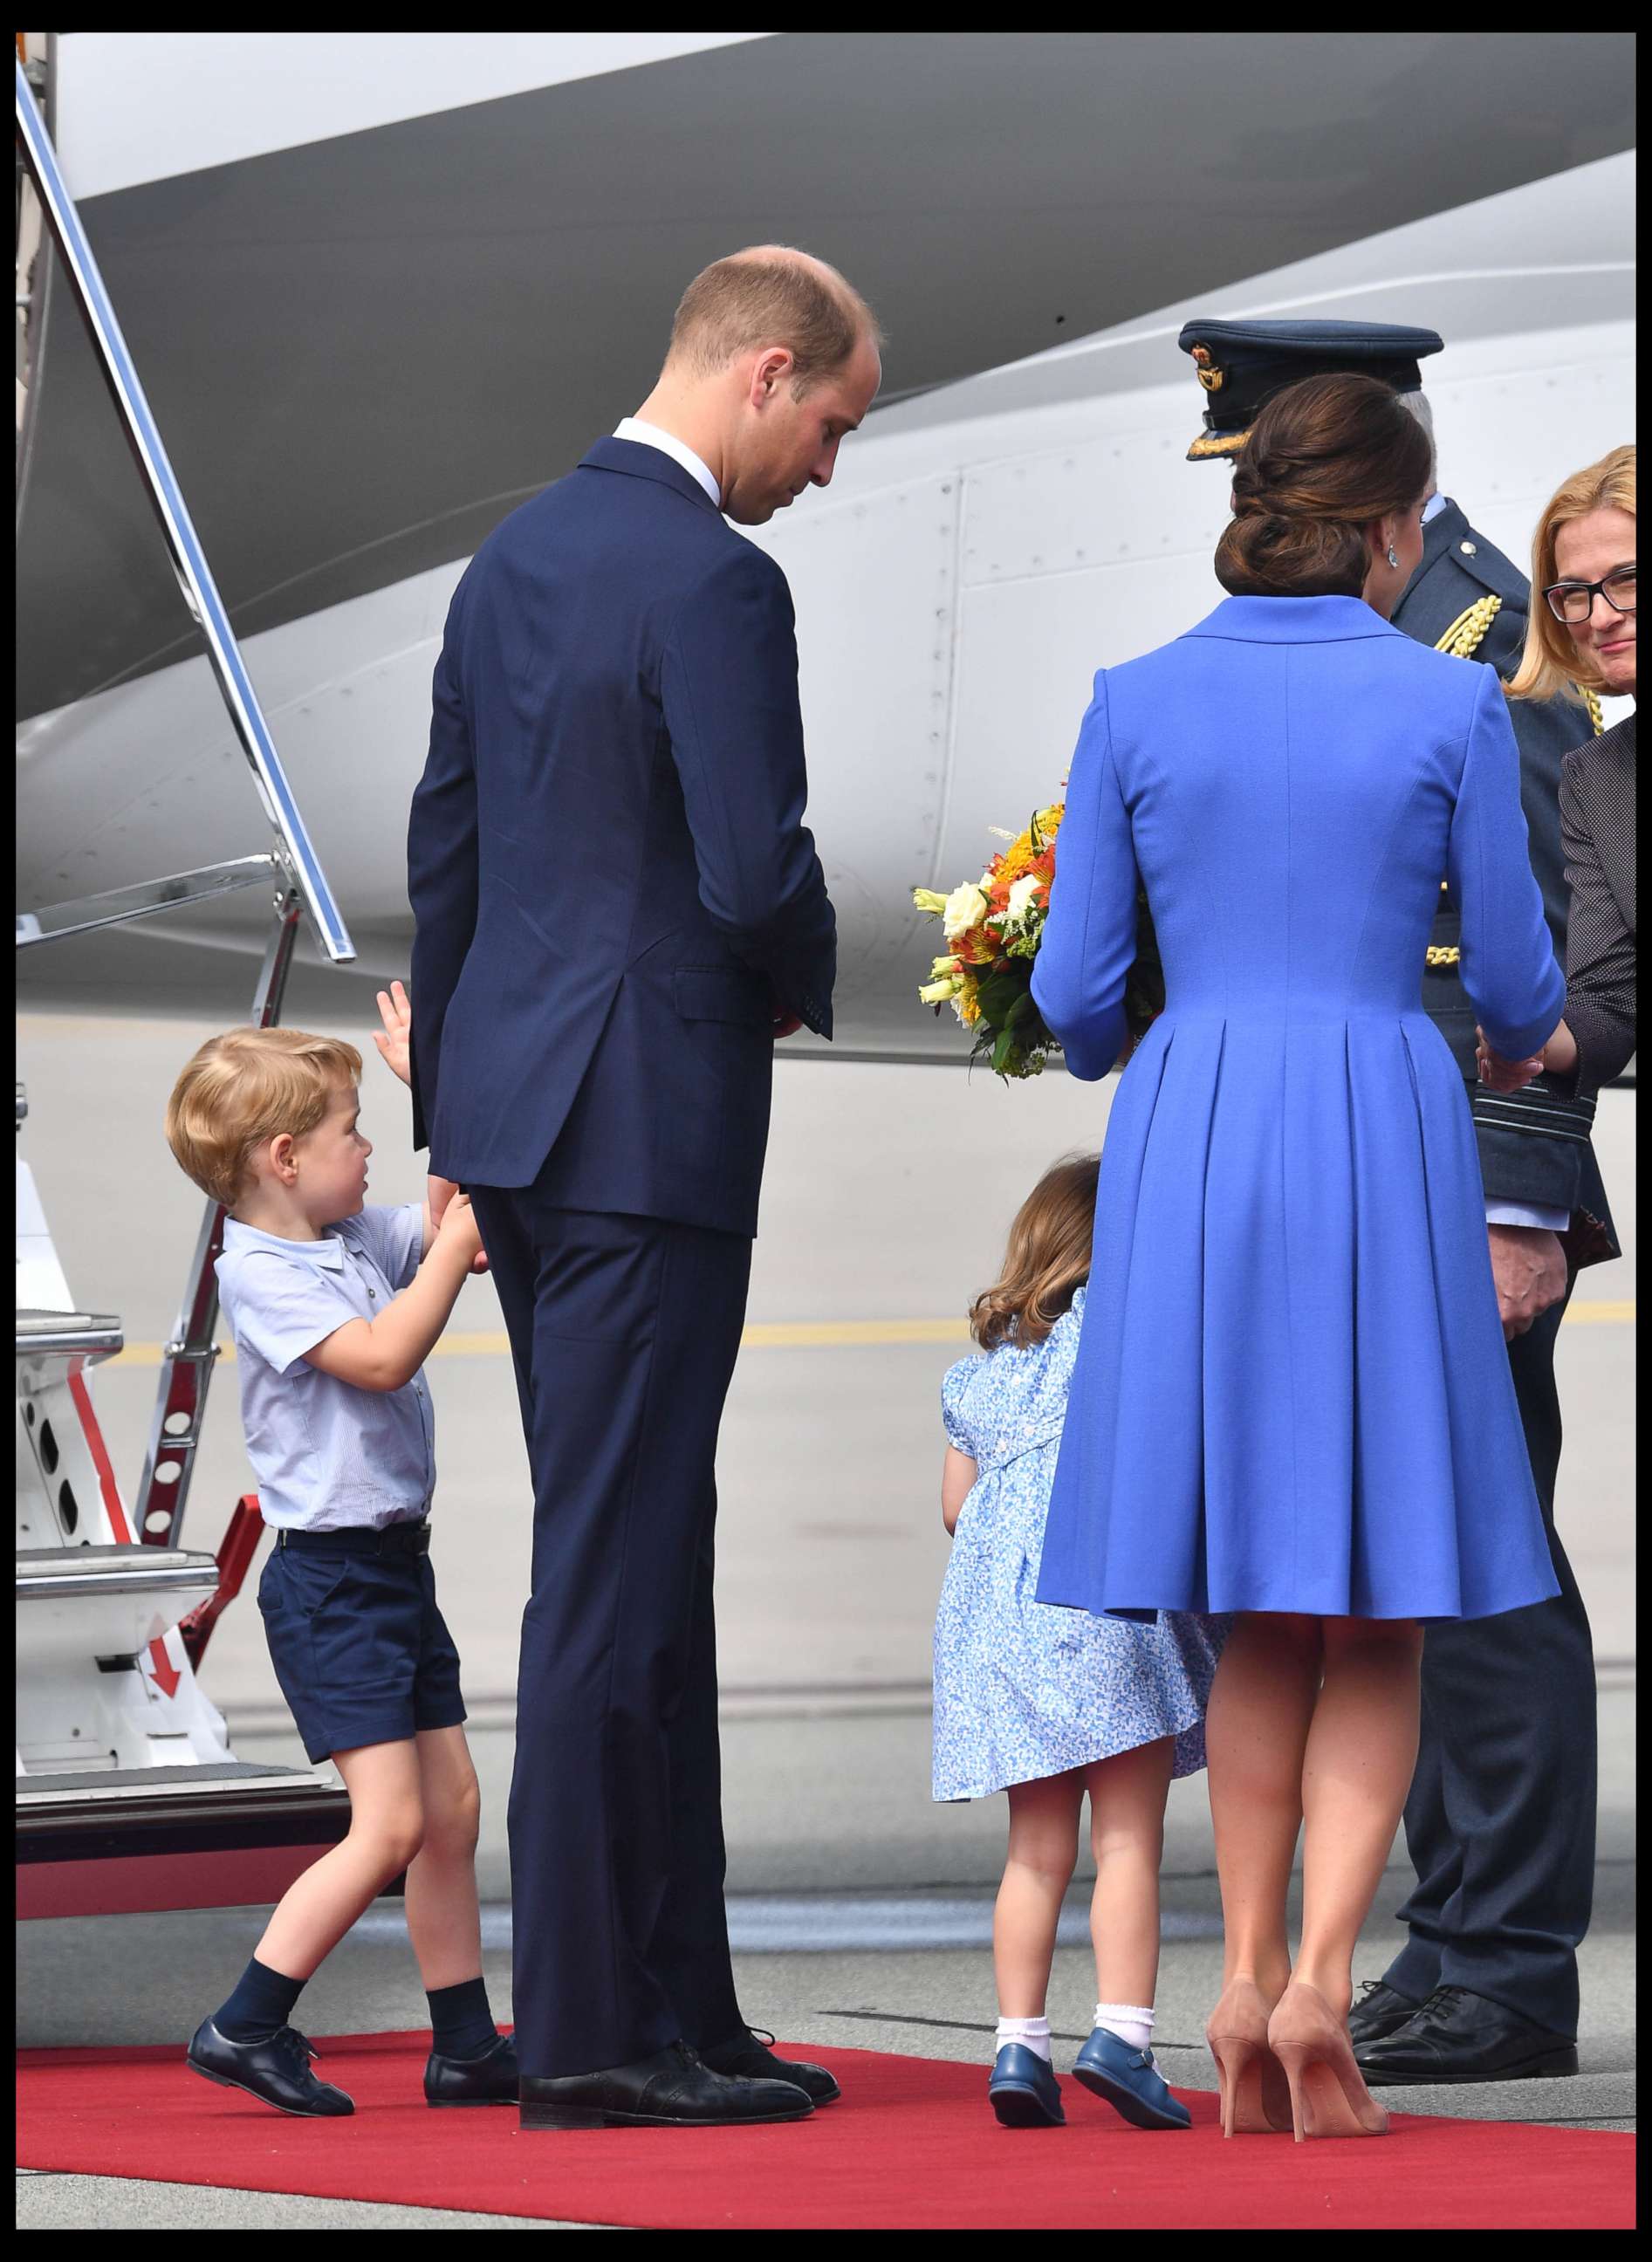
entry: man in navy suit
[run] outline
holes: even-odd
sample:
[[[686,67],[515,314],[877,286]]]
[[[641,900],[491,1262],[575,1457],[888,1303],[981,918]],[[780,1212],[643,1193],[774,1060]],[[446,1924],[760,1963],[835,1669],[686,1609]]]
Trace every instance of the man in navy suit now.
[[[514,2006],[524,2128],[795,2119],[838,2093],[825,2070],[775,2059],[740,2018],[726,1940],[712,1591],[715,1442],[742,1325],[769,1113],[773,1041],[803,1025],[830,1037],[835,922],[809,830],[792,606],[782,569],[727,523],[758,525],[832,475],[840,442],[862,421],[882,379],[876,320],[840,275],[799,252],[766,246],[715,263],[685,292],[659,383],[641,410],[485,541],[456,589],[436,673],[430,754],[412,807],[409,840],[415,1132],[436,1171],[471,1192],[509,1330],[536,1495],[531,1595],[523,1620],[509,1833],[513,1871]]]

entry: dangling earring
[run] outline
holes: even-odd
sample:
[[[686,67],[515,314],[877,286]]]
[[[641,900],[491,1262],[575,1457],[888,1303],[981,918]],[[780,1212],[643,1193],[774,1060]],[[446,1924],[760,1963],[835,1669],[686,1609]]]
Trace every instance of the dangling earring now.
[[[1390,541],[1387,550],[1387,561],[1390,568],[1397,570],[1400,561],[1394,545]]]

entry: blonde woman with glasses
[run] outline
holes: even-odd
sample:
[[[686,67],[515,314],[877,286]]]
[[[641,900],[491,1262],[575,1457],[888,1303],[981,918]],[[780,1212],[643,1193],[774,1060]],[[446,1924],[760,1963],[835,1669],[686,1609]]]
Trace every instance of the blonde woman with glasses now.
[[[1516,1063],[1502,1060],[1481,1040],[1481,1077],[1495,1091],[1513,1092],[1543,1070],[1592,1107],[1592,1095],[1625,1069],[1635,1048],[1635,718],[1633,711],[1604,734],[1584,740],[1562,764],[1561,809],[1571,909],[1568,931],[1566,1018],[1540,1055]],[[1532,609],[1524,662],[1510,689],[1514,695],[1540,700],[1575,688],[1612,696],[1634,696],[1636,683],[1635,448],[1621,446],[1562,484],[1542,515],[1534,541],[1533,580],[1544,601]]]

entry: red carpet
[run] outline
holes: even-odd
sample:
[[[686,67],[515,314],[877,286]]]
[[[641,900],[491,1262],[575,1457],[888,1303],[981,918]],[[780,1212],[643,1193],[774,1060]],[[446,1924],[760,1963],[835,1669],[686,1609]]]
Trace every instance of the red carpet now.
[[[985,2101],[985,2066],[783,2043],[833,2067],[846,2095],[804,2123],[749,2129],[520,2134],[514,2110],[430,2113],[419,2090],[429,2035],[391,2034],[321,2040],[321,2072],[355,2097],[353,2119],[321,2123],[285,2117],[188,2072],[179,2047],[20,2052],[18,2165],[54,2170],[658,2229],[1227,2228],[1621,2230],[1633,2227],[1634,2137],[1612,2133],[1400,2115],[1385,2138],[1295,2144],[1282,2137],[1220,2138],[1214,2094],[1181,2092],[1195,2119],[1187,2134],[1136,2132],[1066,2080],[1067,2129],[1019,2133],[999,2129]]]

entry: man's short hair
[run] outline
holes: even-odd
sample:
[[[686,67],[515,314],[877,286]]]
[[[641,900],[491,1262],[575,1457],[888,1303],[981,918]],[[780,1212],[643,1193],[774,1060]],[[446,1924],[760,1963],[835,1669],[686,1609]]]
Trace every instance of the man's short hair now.
[[[697,274],[684,292],[674,318],[667,360],[703,376],[722,369],[738,355],[761,346],[780,344],[789,347],[795,357],[794,397],[800,397],[812,384],[843,367],[862,337],[881,344],[883,335],[872,310],[847,281],[825,264],[798,255],[740,253],[718,260]]]
[[[355,1084],[361,1075],[362,1055],[346,1041],[287,1028],[242,1027],[211,1039],[198,1050],[179,1077],[167,1107],[164,1135],[182,1170],[213,1199],[231,1207],[243,1192],[252,1155],[259,1146],[284,1134],[299,1137],[321,1123],[336,1088]]]
[[[1397,394],[1401,404],[1422,427],[1428,436],[1431,453],[1429,493],[1438,488],[1439,472],[1434,424],[1432,406],[1425,392],[1419,390]]]

